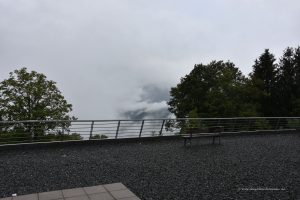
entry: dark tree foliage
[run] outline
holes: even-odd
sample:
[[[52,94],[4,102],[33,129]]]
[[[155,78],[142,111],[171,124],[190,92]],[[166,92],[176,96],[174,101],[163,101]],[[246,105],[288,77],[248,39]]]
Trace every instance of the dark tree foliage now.
[[[300,116],[300,47],[294,48],[289,47],[283,52],[283,56],[279,59],[279,63],[277,63],[274,55],[267,49],[255,61],[252,73],[250,73],[249,78],[245,78],[232,62],[214,61],[207,65],[201,64],[195,65],[193,70],[187,75],[181,79],[179,84],[175,87],[171,88],[170,95],[171,97],[168,103],[170,112],[174,113],[178,117],[231,117],[254,116],[263,116],[267,117],[274,116]]]
[[[270,53],[267,48],[264,53],[260,55],[260,57],[255,60],[255,64],[253,66],[253,71],[250,75],[253,93],[248,97],[252,99],[253,103],[257,105],[257,112],[262,116],[274,116],[274,112],[275,112],[273,108],[275,104],[274,99],[274,94],[275,96],[274,90],[276,75],[276,66],[275,62],[276,60],[274,55]]]
[[[295,82],[297,87],[295,88],[297,89],[296,92],[296,96],[299,97],[300,97],[300,45],[299,47],[295,49],[294,55],[293,57],[295,68]]]
[[[274,55],[269,52],[269,49],[266,49],[264,53],[260,55],[260,57],[259,58],[255,60],[255,64],[253,66],[253,73],[251,74],[251,78],[259,80],[257,84],[257,85],[259,88],[267,93],[271,93],[272,87],[275,81],[276,70],[276,66],[275,62],[276,60]]]
[[[299,68],[300,60],[300,47],[294,49],[289,47],[284,51],[283,55],[280,60],[277,78],[278,82],[277,83],[277,93],[278,109],[282,116],[295,116],[300,115],[300,77],[300,66]]]
[[[294,50],[292,48],[288,48],[284,51],[283,55],[280,60],[279,65],[277,77],[276,91],[277,95],[276,96],[278,108],[277,109],[282,116],[288,116],[292,115],[292,112],[290,112],[293,108],[293,103],[295,100],[295,93],[292,92],[295,91],[296,87],[295,80],[295,70],[294,57],[293,59],[294,54]]]
[[[239,70],[232,62],[214,61],[207,65],[199,64],[194,66],[194,68],[189,75],[184,76],[176,87],[171,88],[171,93],[170,91],[171,98],[168,103],[170,111],[178,117],[189,117],[189,115],[195,116],[195,112],[200,117],[222,117],[245,116],[250,116],[255,115],[255,110],[253,106],[248,103],[245,90],[244,90],[246,79]]]
[[[300,46],[296,48],[295,47],[293,59],[294,63],[295,81],[295,91],[292,92],[295,94],[295,99],[293,103],[293,110],[292,115],[296,116],[300,116]]]

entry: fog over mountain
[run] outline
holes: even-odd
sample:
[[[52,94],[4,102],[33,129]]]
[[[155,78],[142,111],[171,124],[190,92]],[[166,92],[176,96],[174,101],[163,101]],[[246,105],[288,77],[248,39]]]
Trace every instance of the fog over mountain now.
[[[22,67],[37,71],[46,75],[48,79],[56,81],[58,87],[66,98],[73,106],[73,115],[81,119],[150,118],[161,118],[169,116],[166,103],[169,98],[169,90],[179,82],[181,78],[190,72],[196,63],[207,63],[213,60],[231,60],[247,75],[250,71],[255,59],[267,48],[276,55],[282,55],[282,51],[288,46],[296,47],[299,43],[300,27],[300,1],[296,0],[199,0],[182,1],[178,0],[153,1],[137,0],[21,0],[0,0],[0,81],[8,77],[9,72]]]
[[[121,116],[127,119],[131,119],[158,118],[168,118],[172,116],[172,115],[168,110],[166,106],[167,102],[169,99],[169,88],[160,88],[156,86],[150,85],[148,85],[142,88],[142,92],[138,101],[130,107],[125,109],[126,110],[121,111]]]

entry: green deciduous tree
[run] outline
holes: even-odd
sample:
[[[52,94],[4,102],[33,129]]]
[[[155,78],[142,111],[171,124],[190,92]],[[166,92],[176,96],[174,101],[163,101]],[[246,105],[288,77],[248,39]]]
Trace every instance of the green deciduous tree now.
[[[72,105],[67,102],[57,87],[55,81],[47,80],[45,75],[34,71],[28,72],[26,68],[22,68],[10,73],[8,79],[3,80],[0,84],[0,112],[1,120],[8,121],[47,120],[63,120],[76,119],[71,117],[67,114],[72,110]],[[69,126],[69,122],[52,123],[46,122],[33,123],[19,122],[0,129],[0,142],[10,142],[39,140],[43,141],[53,139],[71,139],[75,136],[61,133]],[[61,131],[55,131],[54,131],[57,126],[61,127]],[[52,135],[56,132],[55,137]],[[45,134],[47,130],[49,134]]]
[[[170,111],[178,117],[188,117],[192,111],[195,115],[195,111],[199,117],[222,117],[245,116],[252,116],[256,115],[255,108],[248,100],[245,89],[247,80],[242,74],[239,69],[235,67],[233,63],[220,61],[213,61],[207,65],[201,64],[195,65],[191,73],[185,76],[176,87],[171,88],[170,95],[171,97],[168,103]]]
[[[16,70],[9,74],[9,78],[5,80],[0,83],[0,115],[3,120],[7,120],[11,121],[20,120],[66,120],[71,118],[68,114],[72,109],[72,105],[67,102],[64,97],[56,86],[55,81],[47,80],[45,75],[34,71],[28,72],[26,68],[21,68],[20,70]]]

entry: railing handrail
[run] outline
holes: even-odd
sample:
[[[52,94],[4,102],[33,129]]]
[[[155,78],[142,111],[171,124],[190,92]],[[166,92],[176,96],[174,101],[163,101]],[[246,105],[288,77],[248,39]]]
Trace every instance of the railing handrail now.
[[[101,120],[103,119],[98,120],[92,119],[94,120],[30,120],[10,121],[4,121],[6,120],[0,121],[0,123],[28,123],[45,122],[49,123],[54,122],[93,122],[91,121],[98,122],[108,122],[129,121],[143,121],[143,120],[147,121],[166,120],[178,121],[179,120],[221,120],[240,119],[300,119],[300,117],[230,117],[226,118],[222,117],[224,118],[159,118],[139,119],[109,119]]]
[[[0,121],[0,144],[16,143],[29,141],[30,142],[48,141],[71,140],[75,139],[79,140],[108,139],[154,137],[159,136],[167,136],[181,134],[185,133],[187,127],[200,127],[205,128],[215,126],[223,126],[223,133],[230,133],[258,131],[267,131],[291,130],[300,131],[300,117],[232,117],[230,118],[163,118],[141,119],[86,120],[33,120],[11,121]]]

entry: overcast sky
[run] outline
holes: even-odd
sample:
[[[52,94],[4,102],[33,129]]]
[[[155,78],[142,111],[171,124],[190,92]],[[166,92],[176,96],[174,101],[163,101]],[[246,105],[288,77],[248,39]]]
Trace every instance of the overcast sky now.
[[[179,82],[180,78],[188,74],[196,63],[207,63],[213,60],[229,60],[233,62],[247,75],[250,71],[254,60],[268,47],[278,57],[287,46],[295,47],[300,45],[300,0],[294,0],[140,0],[0,0],[0,81],[8,77],[8,73],[15,69],[23,67],[43,73],[50,79],[56,81],[58,87],[66,98],[73,106],[73,114],[80,119],[98,119],[133,118],[148,117],[167,117],[166,104],[170,87],[174,86]]]

